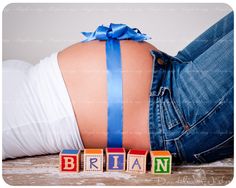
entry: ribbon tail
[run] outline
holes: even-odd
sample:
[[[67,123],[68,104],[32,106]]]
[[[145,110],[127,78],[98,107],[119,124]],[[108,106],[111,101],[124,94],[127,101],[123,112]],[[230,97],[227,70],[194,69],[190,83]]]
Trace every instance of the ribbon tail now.
[[[86,42],[91,41],[96,39],[96,38],[93,32],[80,32],[87,38],[82,41],[82,42]]]
[[[108,147],[122,147],[122,140],[123,114],[123,106],[122,85],[122,71],[121,60],[120,43],[118,40],[112,39],[108,39],[106,43],[106,55],[107,73],[107,77],[108,99]]]

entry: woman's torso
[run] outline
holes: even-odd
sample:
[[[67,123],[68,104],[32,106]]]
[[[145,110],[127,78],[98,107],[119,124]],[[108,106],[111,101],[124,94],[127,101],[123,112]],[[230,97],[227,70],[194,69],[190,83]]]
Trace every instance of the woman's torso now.
[[[85,147],[107,147],[107,83],[105,41],[91,41],[93,42],[82,43],[78,43],[65,49],[58,54],[58,61],[68,92],[70,97],[77,121],[82,139]],[[152,75],[152,57],[149,50],[157,49],[148,43],[144,42],[137,42],[129,40],[124,41],[120,41],[121,47],[122,71],[123,93],[123,147],[128,148],[150,149],[148,121],[149,107],[149,92]]]

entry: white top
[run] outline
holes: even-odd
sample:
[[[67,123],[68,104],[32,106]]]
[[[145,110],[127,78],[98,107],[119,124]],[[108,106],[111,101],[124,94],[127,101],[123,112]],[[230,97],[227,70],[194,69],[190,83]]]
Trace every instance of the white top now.
[[[57,53],[53,53],[50,57],[45,58],[35,65],[30,64],[19,60],[8,60],[3,62],[3,130],[2,157],[3,159],[44,154],[55,153],[59,152],[63,149],[84,149],[73,109],[57,60]]]

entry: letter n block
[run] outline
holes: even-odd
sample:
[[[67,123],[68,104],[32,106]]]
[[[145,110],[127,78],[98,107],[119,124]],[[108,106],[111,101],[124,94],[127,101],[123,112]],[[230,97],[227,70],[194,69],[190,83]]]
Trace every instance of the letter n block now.
[[[171,153],[168,151],[152,151],[150,152],[151,156],[152,165],[151,172],[154,174],[171,174],[172,158]]]
[[[103,172],[103,149],[85,149],[84,152],[84,171],[90,171],[88,172],[95,171],[99,171]]]
[[[106,170],[109,171],[124,171],[125,169],[126,153],[124,148],[106,148]]]
[[[136,150],[130,149],[127,156],[127,172],[133,172],[142,173],[146,173],[146,160],[148,151],[146,150]]]
[[[64,149],[64,151],[63,149],[59,155],[60,163],[60,171],[63,172],[79,172],[79,168],[80,162],[79,164],[80,158],[80,150],[72,150]]]

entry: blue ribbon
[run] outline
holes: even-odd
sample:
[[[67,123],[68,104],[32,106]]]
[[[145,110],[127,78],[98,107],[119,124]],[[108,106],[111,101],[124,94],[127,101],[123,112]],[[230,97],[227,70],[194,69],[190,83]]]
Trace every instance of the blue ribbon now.
[[[115,24],[111,23],[109,27],[104,26],[102,25],[98,27],[95,31],[96,32],[82,32],[82,34],[87,38],[82,42],[85,42],[93,40],[103,40],[114,39],[121,40],[130,39],[136,41],[142,41],[146,40],[151,39],[150,37],[145,34],[142,34],[137,28],[133,28],[133,29],[124,24]]]
[[[136,28],[131,28],[124,24],[115,24],[111,23],[109,27],[104,26],[102,25],[97,28],[95,32],[81,32],[87,38],[81,42],[86,42],[94,40],[106,40],[106,60],[107,70],[108,102],[108,144],[107,142],[108,147],[122,147],[122,141],[123,119],[123,107],[122,84],[122,68],[121,57],[120,44],[119,40],[126,40],[128,39],[136,41],[140,41],[140,42],[151,38],[145,34],[143,34]]]

